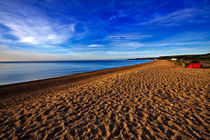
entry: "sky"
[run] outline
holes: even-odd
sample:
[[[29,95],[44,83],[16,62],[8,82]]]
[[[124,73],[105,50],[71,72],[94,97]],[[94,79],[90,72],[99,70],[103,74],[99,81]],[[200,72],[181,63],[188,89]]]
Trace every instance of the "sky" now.
[[[193,54],[201,54],[210,52],[210,0],[29,0],[0,0],[0,61],[49,60],[84,60],[107,59],[125,59],[130,58],[153,57],[168,55]]]

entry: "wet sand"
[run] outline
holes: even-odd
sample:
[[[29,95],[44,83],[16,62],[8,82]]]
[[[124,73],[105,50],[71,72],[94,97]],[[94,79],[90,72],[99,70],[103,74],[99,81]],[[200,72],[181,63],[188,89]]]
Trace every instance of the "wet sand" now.
[[[68,77],[27,83],[8,86],[0,88],[0,139],[119,139],[197,139],[201,138],[206,139],[210,139],[209,114],[209,102],[208,104],[209,90],[208,88],[210,79],[209,77],[210,69],[187,69],[179,67],[168,61],[156,61],[145,65],[138,65],[126,68],[110,69],[108,73],[106,70],[99,74],[95,73],[87,73],[83,78],[79,77],[83,74],[76,76],[76,80],[67,80],[72,78]]]

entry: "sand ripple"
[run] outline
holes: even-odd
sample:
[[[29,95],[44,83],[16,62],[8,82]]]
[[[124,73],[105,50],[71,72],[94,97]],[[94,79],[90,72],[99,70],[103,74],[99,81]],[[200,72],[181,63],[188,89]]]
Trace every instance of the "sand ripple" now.
[[[157,61],[157,62],[140,67],[105,75],[87,83],[60,91],[56,91],[36,100],[32,100],[28,99],[24,102],[12,107],[4,108],[0,109],[0,139],[90,139],[170,139],[210,139],[209,126],[209,112],[208,96],[209,69],[187,69],[175,66],[171,63],[167,61]]]

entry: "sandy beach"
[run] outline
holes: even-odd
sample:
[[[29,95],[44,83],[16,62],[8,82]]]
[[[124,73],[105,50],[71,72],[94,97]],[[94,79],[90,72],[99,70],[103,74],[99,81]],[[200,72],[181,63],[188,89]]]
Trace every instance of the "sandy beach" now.
[[[188,139],[210,139],[209,114],[209,101],[208,103],[209,93],[210,69],[188,69],[175,65],[171,62],[162,60],[164,61],[157,61],[146,64],[132,66],[95,72],[40,81],[32,82],[0,87],[0,139],[94,139]]]

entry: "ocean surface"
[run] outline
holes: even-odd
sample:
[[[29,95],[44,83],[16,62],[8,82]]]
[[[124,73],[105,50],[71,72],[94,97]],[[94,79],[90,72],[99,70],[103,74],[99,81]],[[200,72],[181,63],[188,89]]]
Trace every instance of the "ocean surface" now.
[[[106,69],[119,67],[131,65],[139,64],[147,62],[151,62],[153,60],[94,60],[88,61],[90,60],[86,61],[47,61],[39,62],[41,61],[33,62],[0,62],[0,85],[4,85],[29,81],[37,80],[56,77],[70,75],[78,73],[82,73],[92,71],[94,71]]]

